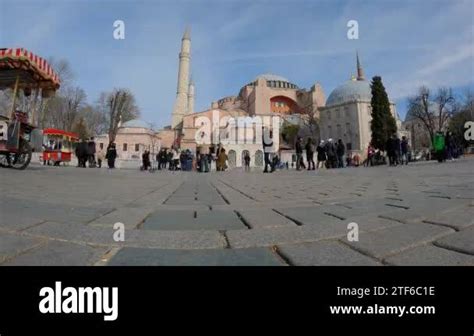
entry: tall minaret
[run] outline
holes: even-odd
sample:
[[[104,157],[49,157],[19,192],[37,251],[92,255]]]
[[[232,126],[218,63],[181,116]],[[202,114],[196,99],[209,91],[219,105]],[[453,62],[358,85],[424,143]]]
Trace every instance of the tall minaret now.
[[[363,71],[362,67],[360,63],[358,52],[356,52],[357,66],[357,79],[358,81],[362,81],[365,80],[364,72]]]
[[[191,79],[188,90],[188,103],[187,114],[195,113],[194,112],[194,104],[195,86],[193,80]]]
[[[190,52],[191,47],[190,30],[188,26],[182,38],[181,51],[179,55],[179,69],[178,76],[177,93],[173,111],[172,116],[172,129],[180,128],[182,123],[183,117],[188,111],[188,92],[189,86]]]

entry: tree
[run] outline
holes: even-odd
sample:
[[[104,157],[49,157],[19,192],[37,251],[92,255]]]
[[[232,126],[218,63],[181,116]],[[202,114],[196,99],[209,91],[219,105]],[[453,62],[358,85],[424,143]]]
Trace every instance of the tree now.
[[[418,94],[408,99],[408,114],[422,123],[428,133],[432,144],[436,132],[444,131],[447,125],[449,118],[455,113],[457,106],[455,99],[452,94],[452,90],[447,88],[439,88],[436,95],[433,96],[428,88],[423,86],[418,89]]]
[[[471,91],[467,91],[464,96],[464,101],[459,107],[456,112],[454,112],[448,123],[448,130],[452,133],[454,138],[457,143],[461,144],[465,148],[474,142],[473,141],[467,140],[464,135],[465,131],[465,126],[467,121],[474,121],[474,95]]]
[[[293,124],[285,120],[282,125],[281,134],[283,141],[292,146],[294,145],[296,139],[295,139],[300,129],[299,125]]]
[[[371,114],[372,118],[371,125],[371,142],[374,147],[383,151],[385,150],[387,139],[397,132],[397,128],[396,121],[391,112],[389,99],[380,76],[376,76],[372,78],[371,89],[372,98],[371,99],[371,107],[372,109]]]
[[[136,104],[134,95],[127,89],[120,88],[122,89],[115,89],[111,92],[107,93],[102,93],[98,103],[99,109],[105,113],[108,126],[109,143],[114,142],[117,134],[120,123],[122,123],[137,118],[139,115],[139,110]]]
[[[72,131],[77,134],[78,134],[78,137],[83,140],[87,139],[90,135],[89,131],[87,128],[87,126],[83,117],[79,117],[77,121],[75,123],[72,128]]]

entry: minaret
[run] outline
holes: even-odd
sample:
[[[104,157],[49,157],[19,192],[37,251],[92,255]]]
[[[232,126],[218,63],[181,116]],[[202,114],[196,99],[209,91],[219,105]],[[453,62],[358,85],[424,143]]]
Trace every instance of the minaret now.
[[[362,81],[365,80],[364,73],[362,67],[360,63],[358,52],[356,52],[357,66],[357,79],[358,81]]]
[[[187,114],[195,113],[194,112],[194,103],[195,87],[194,83],[191,78],[188,90],[188,103]]]
[[[172,116],[172,129],[180,128],[182,123],[183,117],[188,111],[188,99],[189,79],[190,59],[191,43],[189,26],[185,31],[185,32],[182,38],[181,51],[179,55],[179,67],[177,89],[177,93],[173,111]]]

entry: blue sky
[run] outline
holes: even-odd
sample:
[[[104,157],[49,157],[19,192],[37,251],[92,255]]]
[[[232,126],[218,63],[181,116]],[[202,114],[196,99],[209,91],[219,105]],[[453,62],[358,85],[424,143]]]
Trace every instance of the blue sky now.
[[[406,97],[414,93],[421,84],[435,89],[439,86],[451,86],[458,92],[474,87],[474,2],[470,0],[428,0],[412,1],[394,0],[346,1],[314,0],[276,0],[164,1],[61,0],[47,1],[0,0],[0,46],[26,48],[45,57],[63,58],[69,60],[75,73],[75,83],[86,91],[89,102],[93,103],[102,91],[109,91],[115,87],[128,87],[135,93],[144,120],[153,122],[158,126],[169,124],[176,91],[178,56],[183,31],[188,24],[191,28],[192,46],[192,76],[196,86],[196,111],[208,108],[211,102],[225,96],[237,94],[241,87],[262,73],[280,74],[301,87],[309,87],[316,82],[321,83],[327,97],[333,89],[355,73],[355,51],[358,50],[367,77],[381,75],[391,99],[395,101],[400,115],[404,116],[406,108]],[[113,24],[114,20],[124,20],[126,30],[126,40],[113,40]],[[359,21],[359,40],[347,40],[347,22],[353,19]]]

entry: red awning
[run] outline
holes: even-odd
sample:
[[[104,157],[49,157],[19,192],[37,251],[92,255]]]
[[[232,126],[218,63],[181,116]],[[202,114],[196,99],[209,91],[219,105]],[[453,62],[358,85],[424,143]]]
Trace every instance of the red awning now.
[[[60,129],[48,128],[47,128],[43,130],[43,135],[62,135],[70,137],[76,139],[78,139],[78,134],[72,132],[68,132]]]

